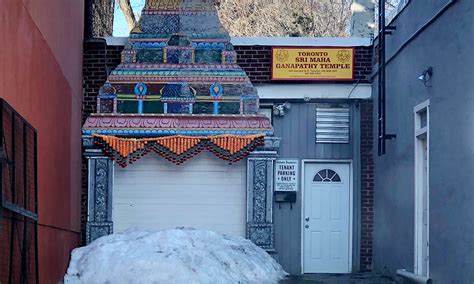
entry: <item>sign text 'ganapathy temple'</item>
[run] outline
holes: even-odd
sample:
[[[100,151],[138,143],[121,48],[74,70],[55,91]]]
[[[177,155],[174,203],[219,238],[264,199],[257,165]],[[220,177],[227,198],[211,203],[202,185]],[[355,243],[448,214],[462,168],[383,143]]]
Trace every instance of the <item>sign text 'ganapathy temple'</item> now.
[[[354,66],[354,48],[348,48],[339,47],[329,48],[281,48],[277,47],[272,49],[272,80],[353,80]]]

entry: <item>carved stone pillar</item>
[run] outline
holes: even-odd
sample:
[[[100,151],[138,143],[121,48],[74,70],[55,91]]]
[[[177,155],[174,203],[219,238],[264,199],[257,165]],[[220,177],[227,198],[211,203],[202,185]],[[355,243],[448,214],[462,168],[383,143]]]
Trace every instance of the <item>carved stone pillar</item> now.
[[[97,149],[90,148],[86,150],[85,155],[88,160],[88,169],[89,173],[88,186],[88,213],[86,227],[86,245],[97,239],[103,236],[108,235],[113,233],[112,213],[113,161],[107,157],[103,155],[102,151]],[[92,138],[84,137],[83,141],[86,148],[93,145],[93,141],[88,141]]]
[[[278,155],[279,139],[275,138],[265,138],[266,145],[260,149],[252,153],[248,159],[247,178],[247,238],[260,247],[269,251],[274,251],[274,236],[273,213],[273,178],[275,161]]]

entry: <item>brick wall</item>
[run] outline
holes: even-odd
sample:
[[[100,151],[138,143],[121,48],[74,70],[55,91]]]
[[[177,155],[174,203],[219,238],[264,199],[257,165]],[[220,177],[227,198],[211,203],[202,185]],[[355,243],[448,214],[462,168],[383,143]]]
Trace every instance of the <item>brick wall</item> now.
[[[238,63],[247,73],[251,80],[254,84],[269,83],[271,82],[271,46],[235,46],[238,56]],[[370,78],[372,71],[372,47],[355,47],[355,60],[354,81],[361,83],[370,83]],[[332,80],[328,82],[334,83]]]
[[[360,267],[361,271],[372,271],[373,207],[374,193],[373,175],[374,169],[373,161],[372,118],[372,101],[362,101],[361,106],[361,165],[362,183],[361,202],[362,206],[361,239],[361,252]],[[106,46],[105,40],[92,40],[84,42],[84,65],[83,74],[84,78],[83,85],[84,90],[83,107],[83,120],[96,111],[96,97],[100,88],[105,81],[107,72],[114,69],[120,62],[121,52],[124,46]],[[238,56],[238,63],[247,73],[254,84],[270,83],[271,69],[270,65],[271,59],[271,46],[235,46]],[[356,47],[355,82],[362,83],[370,83],[370,76],[372,72],[372,47]],[[82,232],[85,233],[85,223],[87,216],[87,168],[86,161],[84,158],[82,169],[82,185],[83,189],[82,202]]]
[[[361,271],[372,271],[373,265],[372,259],[373,255],[373,243],[374,191],[374,170],[373,147],[373,100],[368,101],[363,101],[361,104],[361,155],[361,250],[360,267]]]
[[[235,46],[235,49],[238,55],[237,63],[244,69],[251,80],[254,84],[266,83],[270,81],[271,71],[271,46]]]
[[[107,74],[115,68],[121,62],[121,51],[123,50],[123,46],[106,46],[105,40],[97,39],[89,40],[84,43],[83,72],[83,88],[84,92],[83,99],[83,123],[90,113],[96,113],[96,99],[99,89],[105,82],[107,78]]]

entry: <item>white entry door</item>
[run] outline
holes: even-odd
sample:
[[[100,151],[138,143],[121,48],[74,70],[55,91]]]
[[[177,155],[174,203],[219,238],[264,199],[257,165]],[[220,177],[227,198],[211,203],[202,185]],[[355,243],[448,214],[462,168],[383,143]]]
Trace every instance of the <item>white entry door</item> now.
[[[304,261],[303,266],[304,273],[351,273],[350,264],[351,254],[350,249],[351,219],[351,183],[350,164],[340,163],[306,163],[305,167],[303,231],[304,244],[303,251],[303,257]]]

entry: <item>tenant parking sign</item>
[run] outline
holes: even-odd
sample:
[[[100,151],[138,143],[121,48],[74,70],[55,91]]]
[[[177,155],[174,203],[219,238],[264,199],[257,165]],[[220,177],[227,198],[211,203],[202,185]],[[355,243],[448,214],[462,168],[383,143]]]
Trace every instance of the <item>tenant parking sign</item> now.
[[[275,191],[292,192],[298,191],[299,167],[299,161],[296,159],[280,159],[276,161],[275,186]]]

